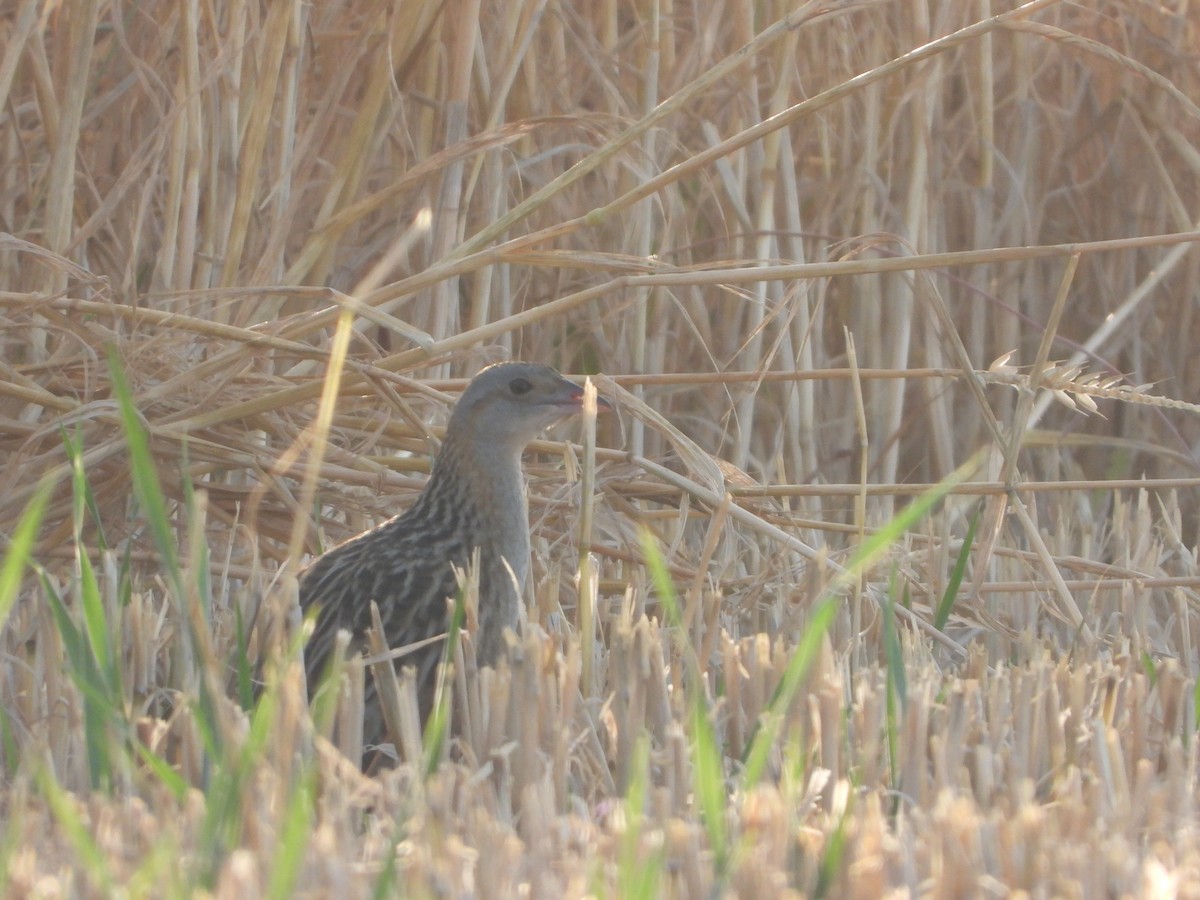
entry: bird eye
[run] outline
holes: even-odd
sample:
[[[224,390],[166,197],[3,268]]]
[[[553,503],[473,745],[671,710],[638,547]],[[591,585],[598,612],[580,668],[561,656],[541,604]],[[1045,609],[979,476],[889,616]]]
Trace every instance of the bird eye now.
[[[510,383],[510,389],[513,394],[518,396],[526,394],[531,391],[533,386],[526,378],[519,377],[514,379]]]

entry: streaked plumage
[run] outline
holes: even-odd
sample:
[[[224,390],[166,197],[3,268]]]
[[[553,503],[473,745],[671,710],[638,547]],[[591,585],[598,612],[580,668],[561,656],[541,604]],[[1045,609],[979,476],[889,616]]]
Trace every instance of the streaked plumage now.
[[[338,630],[346,629],[358,638],[370,628],[370,600],[378,604],[389,647],[400,647],[442,634],[447,628],[447,599],[458,592],[453,567],[466,568],[476,547],[480,554],[478,629],[474,637],[480,664],[495,664],[504,646],[503,629],[516,627],[530,560],[530,537],[521,461],[522,450],[539,432],[581,409],[583,390],[547,366],[513,362],[484,368],[469,384],[452,412],[443,444],[425,488],[408,511],[336,547],[313,562],[300,576],[300,604],[305,611],[317,607],[316,628],[305,650],[305,667],[311,690],[324,670]],[[397,660],[397,667],[412,666],[416,668],[423,716],[427,715],[443,641],[436,641]],[[385,740],[386,730],[373,685],[369,679],[363,737],[365,747]]]

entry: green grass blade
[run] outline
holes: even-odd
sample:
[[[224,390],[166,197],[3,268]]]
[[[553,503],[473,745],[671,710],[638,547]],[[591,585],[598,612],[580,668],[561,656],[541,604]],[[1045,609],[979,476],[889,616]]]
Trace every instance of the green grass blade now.
[[[394,857],[389,856],[384,862],[372,886],[371,900],[384,900],[397,896],[403,896],[396,888],[397,865]]]
[[[115,348],[109,346],[108,358],[114,393],[118,402],[130,458],[130,467],[135,495],[147,520],[148,525],[164,566],[167,579],[177,598],[184,597],[183,582],[178,553],[171,527],[164,496],[151,452],[147,430],[134,404],[131,392]]]
[[[782,726],[783,712],[788,708],[813,661],[840,605],[836,592],[843,587],[853,583],[859,573],[897,541],[920,520],[958,484],[968,479],[978,468],[983,457],[982,450],[933,488],[919,496],[882,527],[861,542],[825,597],[814,607],[806,630],[797,645],[781,680],[752,734],[744,757],[743,786],[748,787],[757,783],[765,771],[768,756]]]
[[[185,780],[166,760],[138,741],[135,745],[136,751],[143,762],[168,790],[177,802],[183,802],[186,798],[189,788]]]
[[[15,723],[12,712],[0,705],[0,772],[3,772],[6,765],[8,773],[16,772],[21,760],[20,746],[17,742],[13,727]],[[0,876],[3,871],[4,866],[0,864]],[[0,889],[0,896],[4,896],[3,891]]]
[[[915,498],[882,527],[870,534],[858,545],[834,586],[853,583],[860,571],[873,560],[881,555],[919,522],[946,496],[958,485],[967,480],[976,472],[983,458],[983,451],[979,451],[956,470],[937,484]]]
[[[178,550],[152,453],[147,430],[135,406],[129,386],[115,349],[109,346],[108,358],[114,393],[118,402],[130,458],[130,469],[135,494],[154,540],[181,626],[187,635],[186,654],[192,665],[203,666],[210,662],[203,653],[207,643],[198,635],[188,606],[190,596],[203,604],[208,596],[206,571],[195,574],[196,582],[190,589],[184,582]],[[220,722],[205,672],[201,671],[197,680],[197,694],[192,700],[197,728],[208,753],[219,758],[224,752]],[[195,522],[194,505],[188,503],[189,522]]]
[[[75,564],[80,608],[86,648],[80,647],[72,675],[83,690],[85,730],[90,772],[93,786],[110,783],[112,775],[110,766],[125,750],[115,738],[115,733],[125,733],[127,717],[121,686],[120,661],[114,632],[119,632],[120,623],[110,620],[83,534],[87,509],[95,507],[95,500],[83,465],[81,444],[64,431],[63,439],[71,465],[72,481],[72,519]]]
[[[890,591],[879,599],[883,613],[881,620],[889,689],[893,692],[903,706],[907,704],[907,686],[906,673],[896,620],[893,596],[898,584],[895,572],[893,570]]]
[[[899,756],[900,739],[899,716],[907,702],[907,689],[906,674],[901,652],[896,624],[893,596],[897,587],[896,575],[893,570],[889,591],[880,601],[886,665],[885,704],[885,726],[887,741],[888,761],[892,785],[894,790],[892,802],[894,814],[902,789]]]
[[[52,814],[62,828],[63,832],[74,852],[76,861],[97,888],[101,896],[114,896],[115,884],[109,868],[106,854],[93,838],[86,823],[76,809],[69,795],[58,783],[51,772],[44,766],[37,766],[34,770],[34,779]]]
[[[645,807],[649,784],[649,765],[650,747],[648,738],[644,733],[635,744],[629,785],[622,800],[626,826],[620,837],[617,868],[617,882],[620,886],[622,897],[631,900],[653,900],[661,895],[659,886],[664,856],[664,846],[660,841],[647,859],[641,859],[643,837],[645,833]]]
[[[1193,716],[1194,728],[1200,732],[1200,678],[1198,678],[1193,688]]]
[[[209,889],[214,886],[222,865],[231,850],[238,846],[246,829],[244,795],[255,761],[260,758],[261,745],[256,742],[267,738],[265,726],[274,722],[274,717],[256,715],[252,721],[251,736],[238,754],[218,757],[205,791],[206,798],[205,815],[201,828],[197,857],[201,867],[198,875],[201,885]],[[255,728],[259,729],[259,737],[255,736]]]
[[[253,683],[254,669],[249,658],[249,636],[246,630],[245,618],[241,602],[234,602],[233,606],[235,618],[235,645],[234,649],[237,699],[243,711],[249,712],[254,707],[254,687]]]
[[[836,597],[826,597],[814,607],[804,632],[792,653],[787,667],[749,741],[741,781],[744,790],[757,784],[765,772],[770,750],[774,745],[784,720],[784,713],[790,706],[820,650],[825,636],[832,624],[840,603]]]
[[[161,834],[147,850],[119,896],[131,898],[182,898],[195,896],[195,892],[187,888],[187,876],[192,867],[187,860],[187,854],[180,848],[177,834],[171,831]]]
[[[682,618],[674,586],[664,560],[651,533],[643,527],[641,534],[643,556],[664,611],[664,617],[676,638],[688,672],[688,680],[694,791],[698,800],[719,877],[723,878],[727,872],[731,853],[727,824],[727,785],[724,772],[723,753],[708,713],[704,679],[699,662],[682,626]]]
[[[79,591],[85,634],[99,673],[105,678],[105,688],[109,687],[109,679],[116,676],[116,665],[109,638],[109,631],[106,612],[104,608],[99,585],[96,579],[94,570],[85,550],[77,544],[77,572],[80,580]]]
[[[650,573],[655,590],[663,605],[665,621],[676,631],[681,627],[682,619],[673,582],[662,555],[659,551],[653,533],[644,526],[640,530],[640,535],[644,564]]]
[[[0,630],[4,626],[18,595],[23,574],[26,566],[31,560],[36,537],[51,495],[57,483],[57,478],[48,476],[41,479],[32,498],[20,517],[0,565]]]
[[[699,685],[693,688],[691,720],[694,789],[698,798],[718,877],[722,878],[727,874],[730,852],[727,824],[727,789],[721,752]]]
[[[332,646],[317,685],[308,687],[312,692],[309,703],[315,732],[328,737],[332,732],[333,723],[337,710],[342,676],[346,669],[346,654],[348,646],[339,639],[335,639]],[[297,655],[288,655],[287,660],[295,660]]]
[[[1140,656],[1141,662],[1144,670],[1148,676],[1151,689],[1156,686],[1158,678],[1158,669],[1153,657],[1147,651],[1143,649]]]
[[[466,619],[465,590],[461,588],[457,593],[439,668],[433,703],[423,734],[424,753],[423,770],[425,777],[431,777],[439,766],[448,737],[452,710],[451,695],[447,681]]]
[[[939,630],[944,631],[950,616],[965,574],[980,515],[980,508],[977,507],[969,522],[968,529],[957,557],[945,590],[937,608],[933,624]]]
[[[313,824],[313,798],[315,794],[314,774],[304,771],[293,786],[283,821],[283,827],[277,851],[273,860],[266,896],[275,900],[284,900],[293,896],[304,862],[304,854],[311,836]]]
[[[814,896],[818,898],[828,897],[833,884],[838,874],[844,871],[843,860],[847,837],[847,821],[849,817],[848,808],[841,816],[830,835],[821,857],[819,866],[818,883],[814,891]]]
[[[78,432],[73,437],[64,427],[61,431],[61,437],[71,463],[74,483],[76,510],[76,518],[75,522],[77,530],[81,530],[85,511],[95,526],[96,532],[96,543],[98,551],[104,551],[107,547],[103,532],[103,525],[98,503],[89,481],[83,476],[84,468],[82,461],[82,442]]]
[[[94,789],[106,786],[111,770],[110,747],[105,723],[113,718],[112,704],[104,685],[88,640],[72,619],[66,605],[44,572],[42,576],[43,590],[47,599],[67,656],[69,675],[82,696],[84,715],[84,733],[90,782]]]

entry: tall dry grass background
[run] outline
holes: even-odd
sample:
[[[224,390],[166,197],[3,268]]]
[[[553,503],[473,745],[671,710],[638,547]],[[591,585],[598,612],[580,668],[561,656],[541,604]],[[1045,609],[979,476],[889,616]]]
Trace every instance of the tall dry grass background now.
[[[1197,781],[1197,372],[1200,206],[1199,16],[1188,2],[596,2],[492,0],[223,3],[12,0],[0,13],[0,511],[6,563],[0,574],[0,887],[11,896],[329,896],[773,896],[1200,895]],[[245,678],[271,650],[259,612],[294,597],[294,568],[305,556],[403,509],[420,485],[461,378],[510,354],[593,375],[620,412],[600,424],[594,461],[565,429],[530,456],[535,594],[509,672],[477,673],[466,641],[457,666],[454,740],[423,746],[409,720],[400,767],[366,779],[327,741],[329,713],[310,718],[286,648],[257,704]],[[365,668],[347,659],[332,714],[353,721]]]

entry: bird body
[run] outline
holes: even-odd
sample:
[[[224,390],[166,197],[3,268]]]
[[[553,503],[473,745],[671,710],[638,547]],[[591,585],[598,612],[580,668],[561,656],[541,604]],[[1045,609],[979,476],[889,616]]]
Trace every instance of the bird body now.
[[[502,655],[505,628],[516,629],[530,565],[530,537],[521,456],[526,445],[544,429],[581,409],[583,390],[547,366],[516,362],[496,364],[483,370],[470,382],[452,413],[442,447],[425,487],[409,510],[337,546],[311,563],[300,575],[300,605],[306,611],[316,608],[315,630],[305,648],[305,667],[311,691],[326,667],[338,630],[348,630],[357,641],[371,626],[370,602],[378,604],[388,647],[399,648],[437,637],[447,630],[447,600],[458,593],[455,568],[467,569],[474,553],[479,552],[479,605],[475,645],[479,663],[493,666]],[[443,642],[434,641],[397,660],[397,667],[415,666],[422,717],[428,714]],[[368,686],[363,738],[366,745],[377,744],[387,737],[373,684]]]

